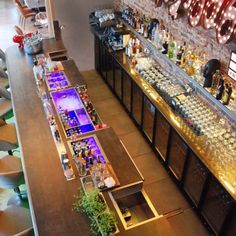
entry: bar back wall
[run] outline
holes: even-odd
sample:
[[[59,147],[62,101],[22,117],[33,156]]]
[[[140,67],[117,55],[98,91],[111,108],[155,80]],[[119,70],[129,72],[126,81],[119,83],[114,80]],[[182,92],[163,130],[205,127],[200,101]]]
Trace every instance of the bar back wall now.
[[[222,64],[222,68],[226,73],[229,62],[230,54],[232,50],[236,51],[236,42],[235,37],[231,42],[227,44],[219,44],[216,39],[216,29],[205,30],[202,26],[192,27],[189,25],[187,17],[187,10],[179,19],[173,20],[168,14],[168,9],[167,4],[163,2],[161,7],[156,7],[154,0],[115,0],[115,5],[117,9],[121,9],[127,6],[137,10],[141,12],[147,16],[154,18],[162,19],[169,30],[178,41],[185,42],[189,45],[196,48],[201,51],[202,49],[206,54],[206,59],[208,60],[214,58],[219,59]]]

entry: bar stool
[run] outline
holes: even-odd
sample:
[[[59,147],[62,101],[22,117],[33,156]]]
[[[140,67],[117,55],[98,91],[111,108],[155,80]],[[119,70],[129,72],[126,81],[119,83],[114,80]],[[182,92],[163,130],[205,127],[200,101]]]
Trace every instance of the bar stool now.
[[[0,86],[0,118],[6,119],[4,118],[11,118],[9,117],[13,116],[12,106],[11,99],[11,95],[5,88],[1,88]]]
[[[0,67],[0,88],[9,88],[9,84],[8,75],[3,69],[3,68]]]
[[[15,235],[16,236],[26,236],[33,235],[33,231],[31,218],[30,211],[27,209],[21,207],[13,206],[8,206],[4,211],[0,211],[0,235],[3,236]]]
[[[0,159],[0,188],[7,189],[12,189],[16,192],[19,197],[21,197],[21,193],[19,187],[20,185],[24,184],[24,177],[21,165],[21,160],[17,157],[9,155],[6,156]]]
[[[23,25],[23,29],[25,29],[25,25],[27,17],[28,18],[35,17],[36,13],[30,9],[26,6],[22,6],[20,2],[18,1],[20,0],[15,0],[15,3],[20,16],[19,20],[19,24],[22,25]]]
[[[16,25],[15,24],[14,28],[18,36],[19,35],[24,35],[24,33],[20,26]]]
[[[0,49],[0,68],[2,68],[5,72],[7,70],[6,61],[6,56],[4,52],[3,53],[2,49]]]
[[[13,154],[12,150],[17,148],[18,146],[16,131],[15,126],[14,124],[8,124],[2,119],[0,119],[0,151],[8,151],[9,155],[13,155]]]

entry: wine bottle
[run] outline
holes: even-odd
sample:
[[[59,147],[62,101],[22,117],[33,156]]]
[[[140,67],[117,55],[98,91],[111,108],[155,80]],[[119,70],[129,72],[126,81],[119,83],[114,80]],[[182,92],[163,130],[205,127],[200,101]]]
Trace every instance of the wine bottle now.
[[[212,94],[214,95],[217,91],[218,86],[220,79],[222,76],[219,70],[215,70],[217,71],[213,74],[211,88],[211,94]]]
[[[224,86],[224,80],[225,79],[221,78],[220,79],[218,87],[218,90],[216,95],[216,99],[219,100],[221,99],[224,92],[225,87]]]
[[[232,91],[232,84],[226,84],[225,87],[225,91],[224,91],[222,99],[223,105],[228,105],[231,97]]]
[[[181,64],[182,57],[183,53],[183,48],[184,47],[180,46],[179,47],[176,58],[176,65],[180,66]]]

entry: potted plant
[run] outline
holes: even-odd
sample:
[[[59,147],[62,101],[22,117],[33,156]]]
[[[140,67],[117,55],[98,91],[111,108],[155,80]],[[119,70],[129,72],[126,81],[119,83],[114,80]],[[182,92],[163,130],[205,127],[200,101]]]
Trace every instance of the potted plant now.
[[[115,217],[114,215],[107,206],[105,201],[102,195],[97,188],[95,190],[86,194],[85,194],[83,190],[81,190],[79,195],[75,197],[75,201],[73,205],[73,210],[77,211],[78,212],[82,212],[87,214],[91,221],[91,230],[94,235],[110,236],[111,235],[115,232],[117,228],[116,227],[117,222]]]
[[[86,213],[89,217],[96,216],[102,212],[106,209],[106,205],[104,200],[98,189],[95,189],[95,190],[89,193],[85,194],[83,190],[80,191],[80,195],[79,196],[75,196],[76,200],[73,205],[73,208],[75,211],[82,212]]]
[[[107,210],[103,212],[99,215],[98,215],[96,220],[97,222],[98,228],[102,235],[103,236],[107,236],[115,234],[117,221],[114,214],[108,209],[109,210]]]

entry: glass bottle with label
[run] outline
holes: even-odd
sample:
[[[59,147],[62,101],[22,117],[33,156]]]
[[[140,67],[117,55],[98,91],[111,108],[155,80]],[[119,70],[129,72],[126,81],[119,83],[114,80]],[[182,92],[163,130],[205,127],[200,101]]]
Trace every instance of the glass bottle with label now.
[[[216,71],[213,76],[212,79],[211,90],[211,94],[215,95],[216,94],[220,79],[222,78],[222,75],[219,70],[216,70]]]
[[[224,92],[225,86],[224,85],[224,81],[223,77],[221,78],[220,79],[218,86],[218,90],[216,95],[216,99],[219,100],[221,99]]]
[[[222,99],[223,105],[228,105],[231,97],[232,91],[232,84],[226,84],[225,87],[225,91],[224,91]]]

